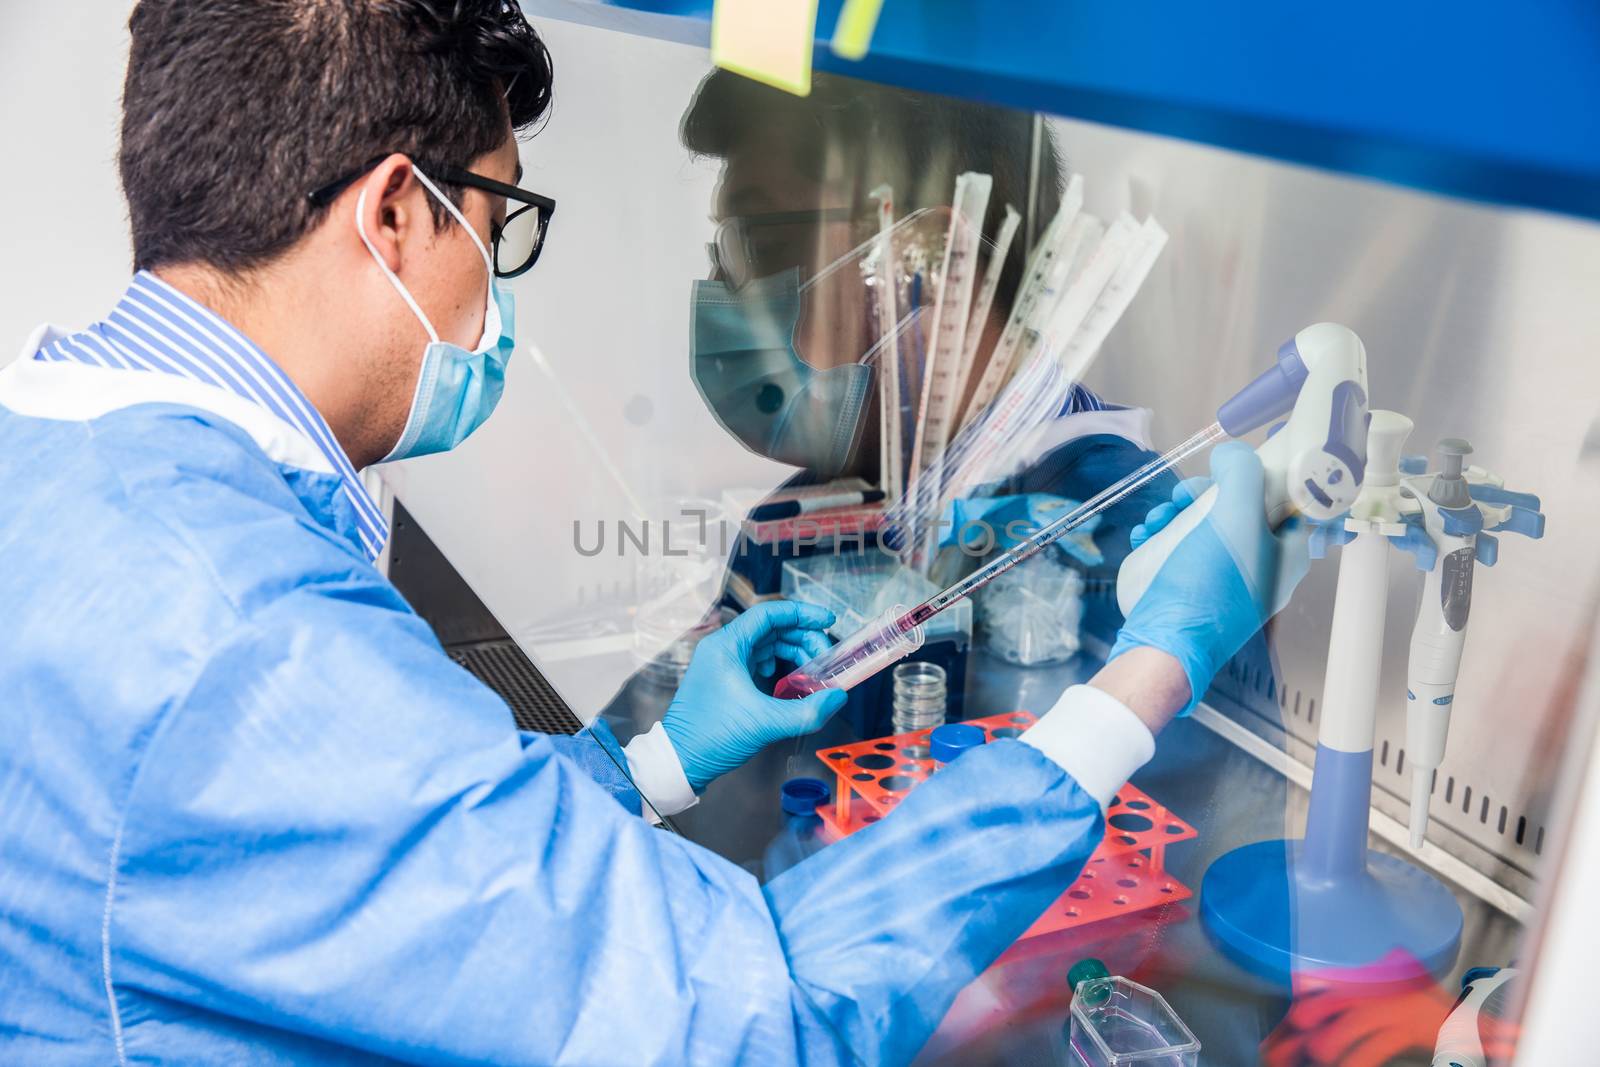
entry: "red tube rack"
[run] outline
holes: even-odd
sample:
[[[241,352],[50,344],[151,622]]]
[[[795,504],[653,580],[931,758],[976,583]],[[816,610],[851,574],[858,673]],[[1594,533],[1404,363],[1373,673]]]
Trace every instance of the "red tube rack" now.
[[[1086,864],[1079,878],[1023,935],[1023,940],[1188,899],[1193,892],[1164,870],[1165,846],[1197,837],[1199,832],[1136,787],[1125,784],[1109,807],[1106,835]],[[835,771],[835,801],[817,811],[830,831],[842,838],[883,817],[938,766],[929,756],[929,729],[819,750],[816,757]],[[1036,720],[1029,712],[1018,711],[964,722],[985,731],[987,742],[1016,737]]]

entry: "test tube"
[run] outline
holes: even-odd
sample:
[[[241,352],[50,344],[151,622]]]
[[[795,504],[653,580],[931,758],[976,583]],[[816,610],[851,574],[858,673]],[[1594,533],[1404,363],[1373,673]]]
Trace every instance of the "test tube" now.
[[[920,625],[903,628],[900,623],[911,609],[898,603],[870,621],[857,632],[782,679],[775,688],[774,695],[783,699],[800,698],[827,688],[847,690],[921,647],[925,639],[925,628]]]

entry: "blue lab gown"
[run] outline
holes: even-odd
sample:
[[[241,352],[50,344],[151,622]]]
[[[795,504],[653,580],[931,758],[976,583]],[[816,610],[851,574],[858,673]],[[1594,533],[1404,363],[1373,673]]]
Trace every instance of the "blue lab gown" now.
[[[1072,881],[1103,833],[1098,804],[1052,761],[1015,740],[994,743],[940,772],[888,818],[805,861],[763,888],[746,871],[637,817],[638,800],[606,754],[607,731],[574,742],[518,732],[500,699],[448,659],[425,624],[365,558],[337,478],[278,465],[227,419],[191,408],[145,403],[83,421],[27,417],[0,405],[0,913],[0,1062],[23,1064],[336,1064],[392,1062],[534,1064],[906,1063],[924,1042],[956,995]]]

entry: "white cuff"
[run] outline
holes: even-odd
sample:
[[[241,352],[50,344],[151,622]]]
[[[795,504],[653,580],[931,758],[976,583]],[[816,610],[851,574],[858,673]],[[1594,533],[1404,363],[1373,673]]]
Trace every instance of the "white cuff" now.
[[[1067,688],[1052,710],[1021,735],[1019,740],[1034,747],[1058,765],[1105,808],[1128,779],[1154,755],[1153,734],[1133,712],[1110,694],[1087,684]]]
[[[671,816],[692,806],[699,801],[684,773],[681,762],[662,724],[658,722],[647,732],[635,736],[624,748],[629,773],[635,787],[647,802],[644,813],[651,822],[659,821],[656,816]]]

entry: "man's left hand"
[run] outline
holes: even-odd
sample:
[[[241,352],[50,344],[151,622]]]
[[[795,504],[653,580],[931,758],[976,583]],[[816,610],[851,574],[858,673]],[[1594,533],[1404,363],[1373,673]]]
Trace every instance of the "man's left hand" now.
[[[829,688],[798,700],[781,700],[762,693],[755,685],[754,676],[771,677],[779,659],[802,665],[832,645],[824,630],[835,620],[828,610],[794,600],[759,603],[701,641],[662,723],[692,787],[699,793],[714,779],[736,768],[773,741],[806,735],[821,727],[845,703],[847,693]]]

